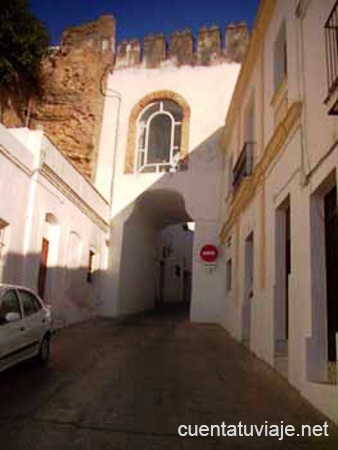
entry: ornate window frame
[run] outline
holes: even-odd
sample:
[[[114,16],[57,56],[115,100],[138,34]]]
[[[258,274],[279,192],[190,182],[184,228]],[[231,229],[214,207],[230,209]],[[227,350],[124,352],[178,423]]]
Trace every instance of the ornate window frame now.
[[[159,101],[171,100],[178,104],[182,108],[183,116],[181,123],[181,134],[180,157],[180,161],[187,161],[190,117],[190,107],[184,98],[175,92],[166,90],[162,90],[148,94],[139,101],[133,108],[129,118],[129,126],[125,159],[124,174],[130,174],[137,171],[136,159],[138,150],[137,145],[137,122],[141,112],[150,104]]]

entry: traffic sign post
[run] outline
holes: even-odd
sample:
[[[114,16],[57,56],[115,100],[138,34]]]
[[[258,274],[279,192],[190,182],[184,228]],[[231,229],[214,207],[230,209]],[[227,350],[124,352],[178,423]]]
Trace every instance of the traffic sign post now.
[[[206,244],[201,248],[200,253],[200,257],[205,266],[208,268],[210,272],[216,268],[216,263],[218,256],[218,251],[217,247],[212,244]]]

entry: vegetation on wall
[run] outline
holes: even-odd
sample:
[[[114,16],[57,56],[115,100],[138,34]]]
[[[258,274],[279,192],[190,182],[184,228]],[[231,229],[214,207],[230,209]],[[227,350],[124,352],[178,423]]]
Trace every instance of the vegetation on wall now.
[[[30,98],[41,95],[40,80],[40,66],[42,57],[48,52],[49,42],[49,34],[46,28],[33,14],[30,10],[28,0],[0,0],[0,90],[1,122],[4,109],[10,105],[15,111],[20,118],[24,121],[28,103]]]

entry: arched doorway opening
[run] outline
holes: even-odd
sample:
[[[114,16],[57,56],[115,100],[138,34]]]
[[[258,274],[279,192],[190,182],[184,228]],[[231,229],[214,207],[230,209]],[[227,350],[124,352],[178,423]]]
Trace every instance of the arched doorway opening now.
[[[118,314],[128,314],[146,310],[150,310],[156,307],[170,304],[181,303],[189,304],[191,292],[193,232],[191,224],[193,220],[186,210],[185,202],[182,194],[174,190],[166,189],[158,189],[145,192],[135,201],[132,212],[123,224],[122,246],[120,260],[118,299]]]
[[[156,290],[155,295],[155,306],[160,307],[176,304],[189,307],[191,296],[192,266],[192,256],[194,232],[192,226],[193,222],[185,222],[167,226],[158,233],[156,241],[156,249],[155,286]]]

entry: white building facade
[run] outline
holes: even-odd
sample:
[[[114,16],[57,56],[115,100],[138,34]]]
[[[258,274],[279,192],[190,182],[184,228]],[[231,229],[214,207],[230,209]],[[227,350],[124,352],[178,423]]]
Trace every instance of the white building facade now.
[[[190,32],[173,33],[168,54],[163,36],[145,37],[143,57],[138,42],[122,43],[118,46],[114,65],[103,89],[105,101],[99,150],[93,184],[81,175],[67,158],[61,154],[39,130],[1,128],[1,138],[4,142],[3,160],[3,203],[0,217],[3,240],[1,282],[26,284],[39,292],[45,300],[53,305],[55,319],[61,326],[98,314],[110,317],[144,311],[162,303],[191,303],[190,315],[194,320],[213,321],[218,319],[222,288],[221,270],[211,270],[202,263],[199,253],[204,243],[218,244],[221,223],[218,208],[221,192],[223,157],[218,145],[225,114],[230,101],[248,39],[246,25],[229,25],[222,45],[220,30],[216,27],[200,29],[196,52],[193,47],[193,38]],[[14,203],[10,180],[15,180],[20,200]],[[193,234],[188,228],[188,224],[195,230]]]
[[[179,66],[170,59],[165,59],[154,67],[147,67],[147,59],[136,65],[118,59],[114,71],[108,77],[102,130],[96,176],[96,185],[107,197],[111,196],[111,211],[112,227],[107,301],[103,313],[107,315],[129,314],[148,309],[152,309],[162,296],[159,291],[167,292],[164,297],[173,302],[173,292],[179,292],[176,301],[181,301],[191,290],[191,319],[203,321],[214,321],[218,319],[222,285],[222,275],[220,270],[209,271],[203,264],[199,255],[200,248],[207,243],[218,244],[221,225],[218,208],[221,192],[222,170],[222,156],[218,144],[226,110],[229,104],[240,66],[226,55],[221,60],[216,50],[211,56],[218,59],[215,63],[204,65],[183,64]],[[180,223],[180,227],[189,222],[195,222],[193,251],[189,250],[192,238],[185,252],[190,258],[181,256],[180,261],[174,264],[167,256],[159,258],[159,237],[166,227]],[[107,167],[114,167],[113,174],[107,176]],[[173,244],[178,249],[179,238],[177,234],[178,242]],[[192,283],[191,288],[186,285]]]
[[[0,147],[2,192],[0,204],[1,244],[0,271],[0,282],[25,285],[39,293],[53,308],[55,327],[65,326],[70,323],[96,316],[101,306],[101,287],[108,260],[107,242],[109,237],[109,204],[97,191],[51,143],[40,130],[32,131],[26,128],[8,130],[1,125],[0,130]]]
[[[82,176],[68,158],[63,156],[43,134],[42,130],[10,129],[1,128],[3,192],[0,214],[1,238],[1,282],[29,285],[53,305],[55,321],[61,326],[94,315],[114,316],[135,313],[152,308],[159,303],[191,302],[191,316],[194,320],[215,321],[219,315],[222,281],[222,272],[205,267],[199,255],[200,248],[207,243],[217,245],[221,224],[218,208],[221,192],[223,157],[218,145],[225,113],[229,104],[248,40],[246,24],[228,25],[223,44],[220,31],[216,26],[200,29],[195,51],[191,33],[187,31],[174,33],[169,44],[170,52],[162,35],[145,38],[143,53],[139,42],[132,41],[119,44],[106,84],[99,80],[101,92],[105,98],[101,134],[93,182]],[[212,291],[213,302],[207,299]]]
[[[222,144],[225,154],[222,212],[224,220],[221,236],[225,253],[223,310],[221,321],[234,337],[242,341],[256,354],[278,370],[307,398],[333,420],[338,422],[337,353],[338,319],[337,298],[337,164],[338,160],[337,131],[337,39],[337,3],[331,2],[289,1],[262,1],[246,59],[242,67],[227,118]]]
[[[0,129],[0,170],[4,188],[0,206],[0,259],[1,281],[25,284],[39,291],[52,305],[60,326],[98,314],[110,317],[141,312],[163,303],[190,302],[190,319],[201,322],[218,322],[257,355],[279,371],[310,401],[333,420],[338,422],[338,301],[338,223],[337,216],[338,108],[338,4],[333,0],[266,0],[261,2],[243,66],[231,57],[230,44],[222,51],[217,29],[203,30],[199,38],[197,56],[192,54],[192,42],[183,35],[170,48],[183,49],[166,57],[164,37],[154,37],[145,42],[143,60],[138,42],[122,43],[106,85],[104,111],[94,185],[87,181],[39,131]],[[204,264],[199,251],[206,243],[218,247],[219,257],[214,265]],[[243,37],[243,29],[231,27],[231,32]]]

